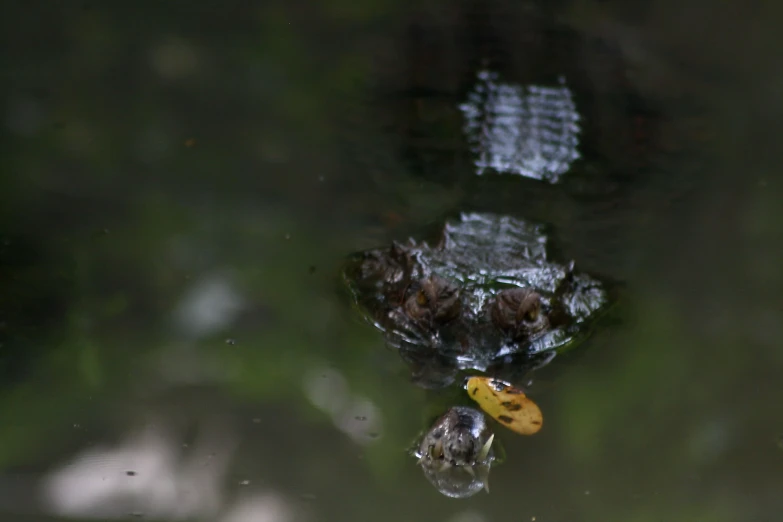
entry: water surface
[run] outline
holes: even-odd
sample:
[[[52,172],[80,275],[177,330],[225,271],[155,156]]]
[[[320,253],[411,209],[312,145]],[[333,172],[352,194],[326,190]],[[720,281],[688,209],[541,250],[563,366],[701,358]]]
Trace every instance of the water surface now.
[[[0,184],[0,510],[9,521],[26,514],[55,519],[117,518],[294,521],[735,521],[773,520],[783,509],[783,421],[780,417],[781,323],[780,85],[779,3],[564,1],[556,2],[323,2],[302,4],[191,1],[186,5],[8,2],[2,6],[2,143],[4,166]],[[353,310],[337,274],[348,253],[430,233],[460,211],[507,214],[546,225],[555,257],[623,283],[622,302],[585,344],[537,372],[530,393],[544,412],[545,428],[532,438],[497,430],[509,458],[491,473],[491,493],[457,501],[437,494],[405,451],[443,403],[445,395],[412,386],[405,364]],[[490,135],[506,139],[484,147],[466,110],[485,70],[506,96]],[[539,128],[530,123],[540,99],[550,93],[564,108]],[[509,143],[543,143],[540,155],[508,153]]]

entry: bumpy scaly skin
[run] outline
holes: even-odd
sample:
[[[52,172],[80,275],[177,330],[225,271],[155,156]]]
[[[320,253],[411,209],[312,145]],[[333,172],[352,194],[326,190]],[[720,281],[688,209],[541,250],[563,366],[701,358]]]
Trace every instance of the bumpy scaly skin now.
[[[570,342],[583,326],[606,301],[604,289],[597,280],[574,271],[573,264],[561,265],[547,260],[545,249],[546,238],[539,227],[513,218],[488,214],[468,214],[456,223],[447,223],[438,246],[410,241],[405,244],[394,243],[391,247],[369,250],[352,256],[345,271],[345,278],[357,302],[376,326],[384,332],[389,344],[400,349],[404,358],[441,370],[450,364],[455,369],[486,369],[500,358],[526,352],[533,354],[555,349]],[[446,373],[442,372],[429,382],[425,378],[419,383],[425,386],[451,383]]]
[[[490,303],[493,324],[499,328],[509,333],[514,339],[523,340],[549,328],[549,317],[541,309],[541,296],[535,290],[528,288],[514,288],[500,291]]]
[[[419,291],[410,292],[404,304],[404,311],[408,319],[418,324],[423,328],[435,328],[439,325],[447,323],[457,317],[461,311],[460,290],[458,286],[450,281],[436,275],[432,275],[418,282]]]

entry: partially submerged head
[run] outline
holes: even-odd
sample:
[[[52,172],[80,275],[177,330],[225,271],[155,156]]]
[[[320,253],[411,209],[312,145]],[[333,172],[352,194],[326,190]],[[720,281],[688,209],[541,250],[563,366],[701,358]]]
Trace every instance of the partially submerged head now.
[[[485,370],[499,359],[518,354],[526,356],[566,346],[588,328],[588,323],[605,304],[607,296],[600,281],[575,271],[572,263],[564,265],[548,260],[545,251],[546,238],[540,228],[510,217],[485,214],[461,215],[460,221],[445,223],[441,241],[435,246],[413,240],[351,254],[342,275],[359,309],[374,326],[383,332],[389,345],[400,350],[404,357],[426,362],[436,356],[447,361],[434,367],[440,371],[435,375],[421,375],[416,378],[430,387],[437,382],[450,383],[454,380],[442,370]],[[419,364],[418,369],[433,367]]]

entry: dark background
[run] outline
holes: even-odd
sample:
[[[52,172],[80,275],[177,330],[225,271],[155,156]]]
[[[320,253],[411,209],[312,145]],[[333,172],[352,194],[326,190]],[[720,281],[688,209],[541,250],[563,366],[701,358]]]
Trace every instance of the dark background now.
[[[68,2],[15,0],[0,6],[0,149],[0,511],[4,516],[173,519],[192,516],[228,522],[321,520],[564,521],[758,521],[775,519],[783,509],[781,290],[780,120],[783,111],[780,26],[783,4],[775,1],[456,1]],[[531,393],[544,411],[545,429],[533,438],[498,432],[509,458],[490,475],[491,492],[461,502],[439,496],[404,452],[440,398],[411,386],[405,365],[351,309],[337,274],[345,254],[434,229],[443,219],[468,210],[508,213],[549,225],[553,253],[624,284],[623,301],[586,344],[542,370]],[[458,107],[485,64],[512,84],[548,84],[565,75],[582,118],[582,160],[555,186],[511,175],[475,175]]]

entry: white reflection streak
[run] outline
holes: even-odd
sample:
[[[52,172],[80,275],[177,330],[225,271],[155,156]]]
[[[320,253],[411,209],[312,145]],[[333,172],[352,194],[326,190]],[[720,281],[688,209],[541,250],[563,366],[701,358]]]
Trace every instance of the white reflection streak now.
[[[195,283],[182,298],[175,312],[175,318],[179,326],[186,334],[196,338],[206,336],[230,325],[243,307],[244,301],[235,287],[230,278],[222,274],[217,274],[205,278]]]
[[[371,439],[375,438],[379,435],[381,427],[381,415],[379,409],[368,399],[359,397],[355,397],[350,404],[348,404],[338,416],[333,417],[335,424],[344,432],[360,443],[369,443]]]
[[[295,518],[293,511],[289,503],[282,496],[272,493],[267,493],[239,501],[221,520],[221,522],[289,522]]]
[[[334,417],[340,413],[349,399],[349,391],[347,383],[342,375],[338,372],[330,368],[323,368],[318,370],[314,370],[305,374],[303,385],[305,394],[313,405]]]
[[[222,501],[220,487],[232,450],[231,444],[222,443],[220,455],[209,454],[197,446],[186,462],[178,463],[178,448],[159,433],[148,431],[116,448],[98,448],[84,452],[69,463],[51,474],[44,482],[44,495],[52,511],[58,515],[95,518],[106,517],[124,517],[133,512],[149,516],[182,519],[197,516],[214,516],[221,507]]]
[[[561,86],[553,87],[531,86],[524,88],[516,85],[497,83],[497,74],[482,70],[478,75],[478,82],[465,103],[459,106],[466,120],[464,130],[477,156],[475,163],[479,176],[488,168],[504,173],[513,173],[527,177],[554,182],[570,168],[571,163],[580,157],[578,150],[579,117],[570,91],[561,78]]]
[[[302,383],[306,397],[317,408],[329,414],[336,426],[355,441],[361,444],[368,444],[380,435],[380,431],[382,427],[382,418],[380,410],[369,399],[351,394],[346,381],[340,373],[330,368],[319,368],[306,373]]]

